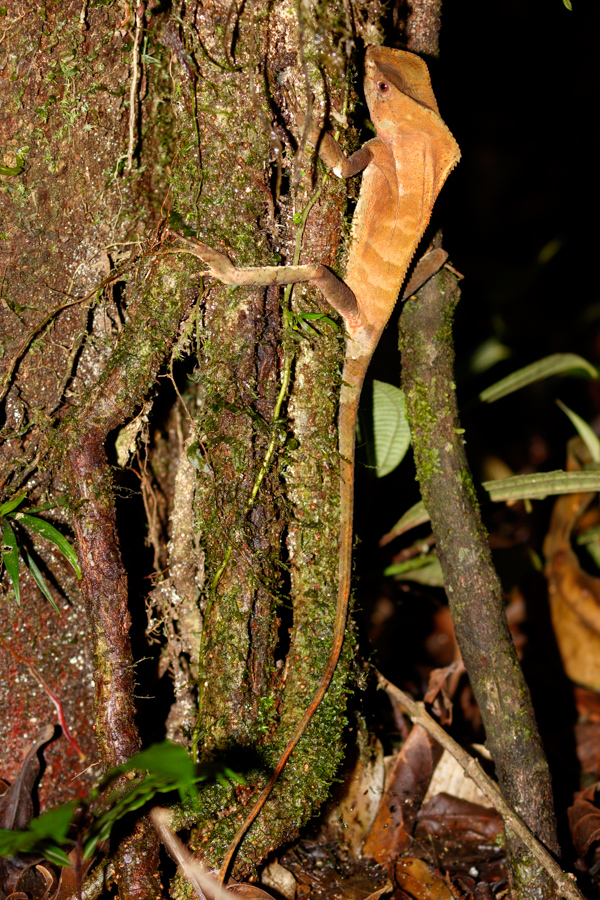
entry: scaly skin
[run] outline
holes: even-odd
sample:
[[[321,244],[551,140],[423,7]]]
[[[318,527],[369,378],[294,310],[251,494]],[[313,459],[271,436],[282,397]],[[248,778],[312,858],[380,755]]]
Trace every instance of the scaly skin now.
[[[349,177],[364,169],[353,225],[352,240],[345,282],[341,282],[332,272],[320,265],[236,269],[228,258],[198,241],[187,241],[192,252],[208,265],[210,274],[227,284],[283,284],[307,281],[319,288],[333,308],[344,317],[347,335],[339,413],[340,496],[339,579],[333,638],[329,658],[318,688],[255,805],[234,838],[222,863],[220,879],[223,883],[242,838],[261,811],[273,787],[327,691],[338,662],[344,639],[351,583],[351,559],[353,528],[353,494],[356,422],[361,389],[370,360],[395,305],[414,254],[429,221],[433,206],[447,176],[460,158],[459,148],[439,115],[426,64],[412,53],[372,46],[366,53],[364,87],[369,110],[378,135],[347,160],[331,135],[323,135],[319,154],[338,176]],[[425,274],[412,278],[409,287],[413,292],[438,269],[446,257],[435,251],[423,259]],[[308,138],[316,145],[320,133],[312,127]]]

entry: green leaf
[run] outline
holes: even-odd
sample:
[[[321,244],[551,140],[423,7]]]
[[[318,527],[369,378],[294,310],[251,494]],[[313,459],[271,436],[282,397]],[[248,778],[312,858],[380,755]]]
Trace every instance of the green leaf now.
[[[14,531],[8,522],[5,522],[3,531],[2,542],[2,558],[10,579],[12,583],[15,594],[16,601],[20,606],[19,573],[19,557],[17,540]]]
[[[81,571],[76,553],[74,549],[70,543],[55,527],[45,520],[23,513],[17,513],[14,517],[39,535],[55,544],[73,568],[76,574],[78,579],[82,579]]]
[[[594,463],[600,463],[600,441],[598,437],[589,425],[580,417],[559,400],[555,400],[557,404],[569,418],[586,446]]]
[[[21,174],[24,168],[24,164],[20,164],[14,167],[11,167],[0,164],[0,175],[5,176],[15,176]]]
[[[183,746],[167,741],[153,745],[130,758],[126,763],[119,767],[119,771],[146,771],[153,775],[164,779],[173,785],[192,785],[197,779],[197,768]]]
[[[55,602],[44,578],[39,568],[34,560],[26,549],[22,547],[22,554],[25,564],[39,589],[55,610],[60,616],[60,611]]]
[[[28,514],[33,514],[54,509],[58,506],[66,506],[67,502],[67,498],[64,496],[58,496],[53,500],[31,507],[29,507],[24,511]]]
[[[25,166],[25,159],[30,147],[25,147],[18,150],[15,154],[15,159],[16,165],[12,167],[0,164],[0,175],[7,176],[13,176],[21,174],[24,170]]]
[[[50,839],[55,842],[61,842],[65,840],[72,821],[73,822],[75,811],[78,805],[78,801],[71,801],[51,809],[36,818],[32,819],[27,830],[36,835],[37,839]]]
[[[572,11],[572,5],[571,0],[563,0],[563,3],[567,10]]]
[[[146,772],[145,777],[134,779],[126,785],[118,785],[110,796],[102,798],[107,808],[95,819],[85,839],[83,856],[86,860],[91,858],[97,845],[110,835],[113,825],[126,814],[136,810],[152,800],[156,794],[178,790],[182,801],[195,791],[195,783],[211,777],[221,782],[225,778],[229,779],[226,783],[233,781],[243,784],[243,779],[221,764],[213,763],[197,766],[182,746],[166,741],[152,746],[131,758],[119,767],[110,770],[102,780],[100,789],[105,788],[127,771]]]
[[[71,842],[66,836],[73,819],[78,802],[73,801],[49,810],[37,818],[32,819],[27,829],[23,831],[0,829],[0,857],[11,857],[17,854],[34,851],[38,852],[62,865],[71,865],[67,855],[61,851],[57,844]]]
[[[405,455],[410,445],[410,431],[405,412],[405,400],[404,393],[400,388],[374,379],[373,386],[373,423],[375,454],[375,465],[377,477],[381,478],[393,471],[399,464]]]
[[[235,772],[225,765],[222,770],[225,777],[231,782],[236,783],[241,786],[246,786],[246,782],[244,778],[239,774]]]
[[[72,862],[66,852],[57,846],[51,845],[45,845],[43,849],[43,856],[49,861],[57,865],[70,867],[72,866]]]
[[[568,472],[561,470],[551,472],[513,476],[509,478],[483,482],[483,487],[489,494],[492,501],[497,502],[524,499],[542,499],[550,495],[572,493],[595,492],[600,490],[600,471],[589,470],[576,472]]]
[[[510,349],[499,341],[495,336],[485,341],[477,347],[471,357],[469,366],[471,371],[477,374],[481,374],[489,369],[497,363],[509,357],[510,355]]]
[[[409,580],[435,587],[444,587],[444,579],[439,560],[435,554],[428,554],[430,555],[415,558],[391,565],[384,570],[384,575],[393,576],[400,580]]]
[[[24,500],[26,496],[26,492],[23,492],[10,500],[0,505],[0,517],[6,516],[7,514],[11,512]]]
[[[484,402],[492,402],[513,392],[527,385],[554,375],[581,369],[590,377],[595,379],[599,377],[598,370],[592,365],[580,356],[571,353],[553,354],[516,371],[492,385],[480,393],[479,398]]]
[[[380,546],[384,546],[392,541],[394,538],[419,525],[428,522],[430,518],[428,513],[422,500],[421,500],[404,513],[398,521],[389,532],[382,537],[380,541]]]

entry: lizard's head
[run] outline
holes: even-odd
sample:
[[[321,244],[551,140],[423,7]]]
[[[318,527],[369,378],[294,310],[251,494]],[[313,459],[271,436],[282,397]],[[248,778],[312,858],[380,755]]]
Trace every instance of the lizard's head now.
[[[366,90],[383,88],[382,95],[391,94],[393,87],[399,92],[440,115],[433,91],[427,66],[421,58],[407,51],[372,45],[367,49],[365,61],[365,74]]]
[[[431,85],[427,64],[416,55],[403,50],[374,46],[368,48],[365,61],[365,76],[364,83],[367,102],[373,121],[378,130],[385,129],[388,121],[396,123],[403,121],[411,131],[410,123],[414,122],[415,130],[421,130],[424,124],[427,131],[429,123],[436,120],[440,122],[438,106]]]

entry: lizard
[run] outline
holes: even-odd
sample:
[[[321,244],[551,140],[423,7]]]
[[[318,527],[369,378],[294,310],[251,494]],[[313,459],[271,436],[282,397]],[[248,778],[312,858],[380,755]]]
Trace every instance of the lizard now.
[[[340,479],[340,516],[338,590],[332,641],[328,661],[317,689],[262,792],[230,844],[221,867],[220,880],[223,884],[240,842],[261,811],[273,787],[327,691],[337,665],[344,640],[351,585],[355,435],[360,394],[369,363],[398,298],[417,247],[430,220],[433,205],[447,177],[460,158],[459,146],[440,116],[425,61],[406,51],[372,45],[367,48],[365,59],[364,92],[376,135],[348,158],[332,135],[309,125],[307,137],[336,176],[348,178],[362,171],[362,181],[352,226],[350,250],[344,282],[323,265],[308,265],[236,268],[228,257],[196,239],[183,238],[193,252],[208,268],[206,273],[229,285],[273,285],[307,282],[318,288],[345,323],[346,343],[340,394],[338,424]],[[436,249],[421,259],[402,297],[409,296],[443,265],[448,254]]]

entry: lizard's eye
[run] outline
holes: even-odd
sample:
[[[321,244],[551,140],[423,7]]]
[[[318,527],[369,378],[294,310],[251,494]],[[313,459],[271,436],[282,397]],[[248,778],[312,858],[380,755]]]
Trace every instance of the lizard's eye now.
[[[390,86],[387,82],[383,81],[381,81],[377,83],[377,87],[380,93],[383,94],[388,93],[390,90]]]

